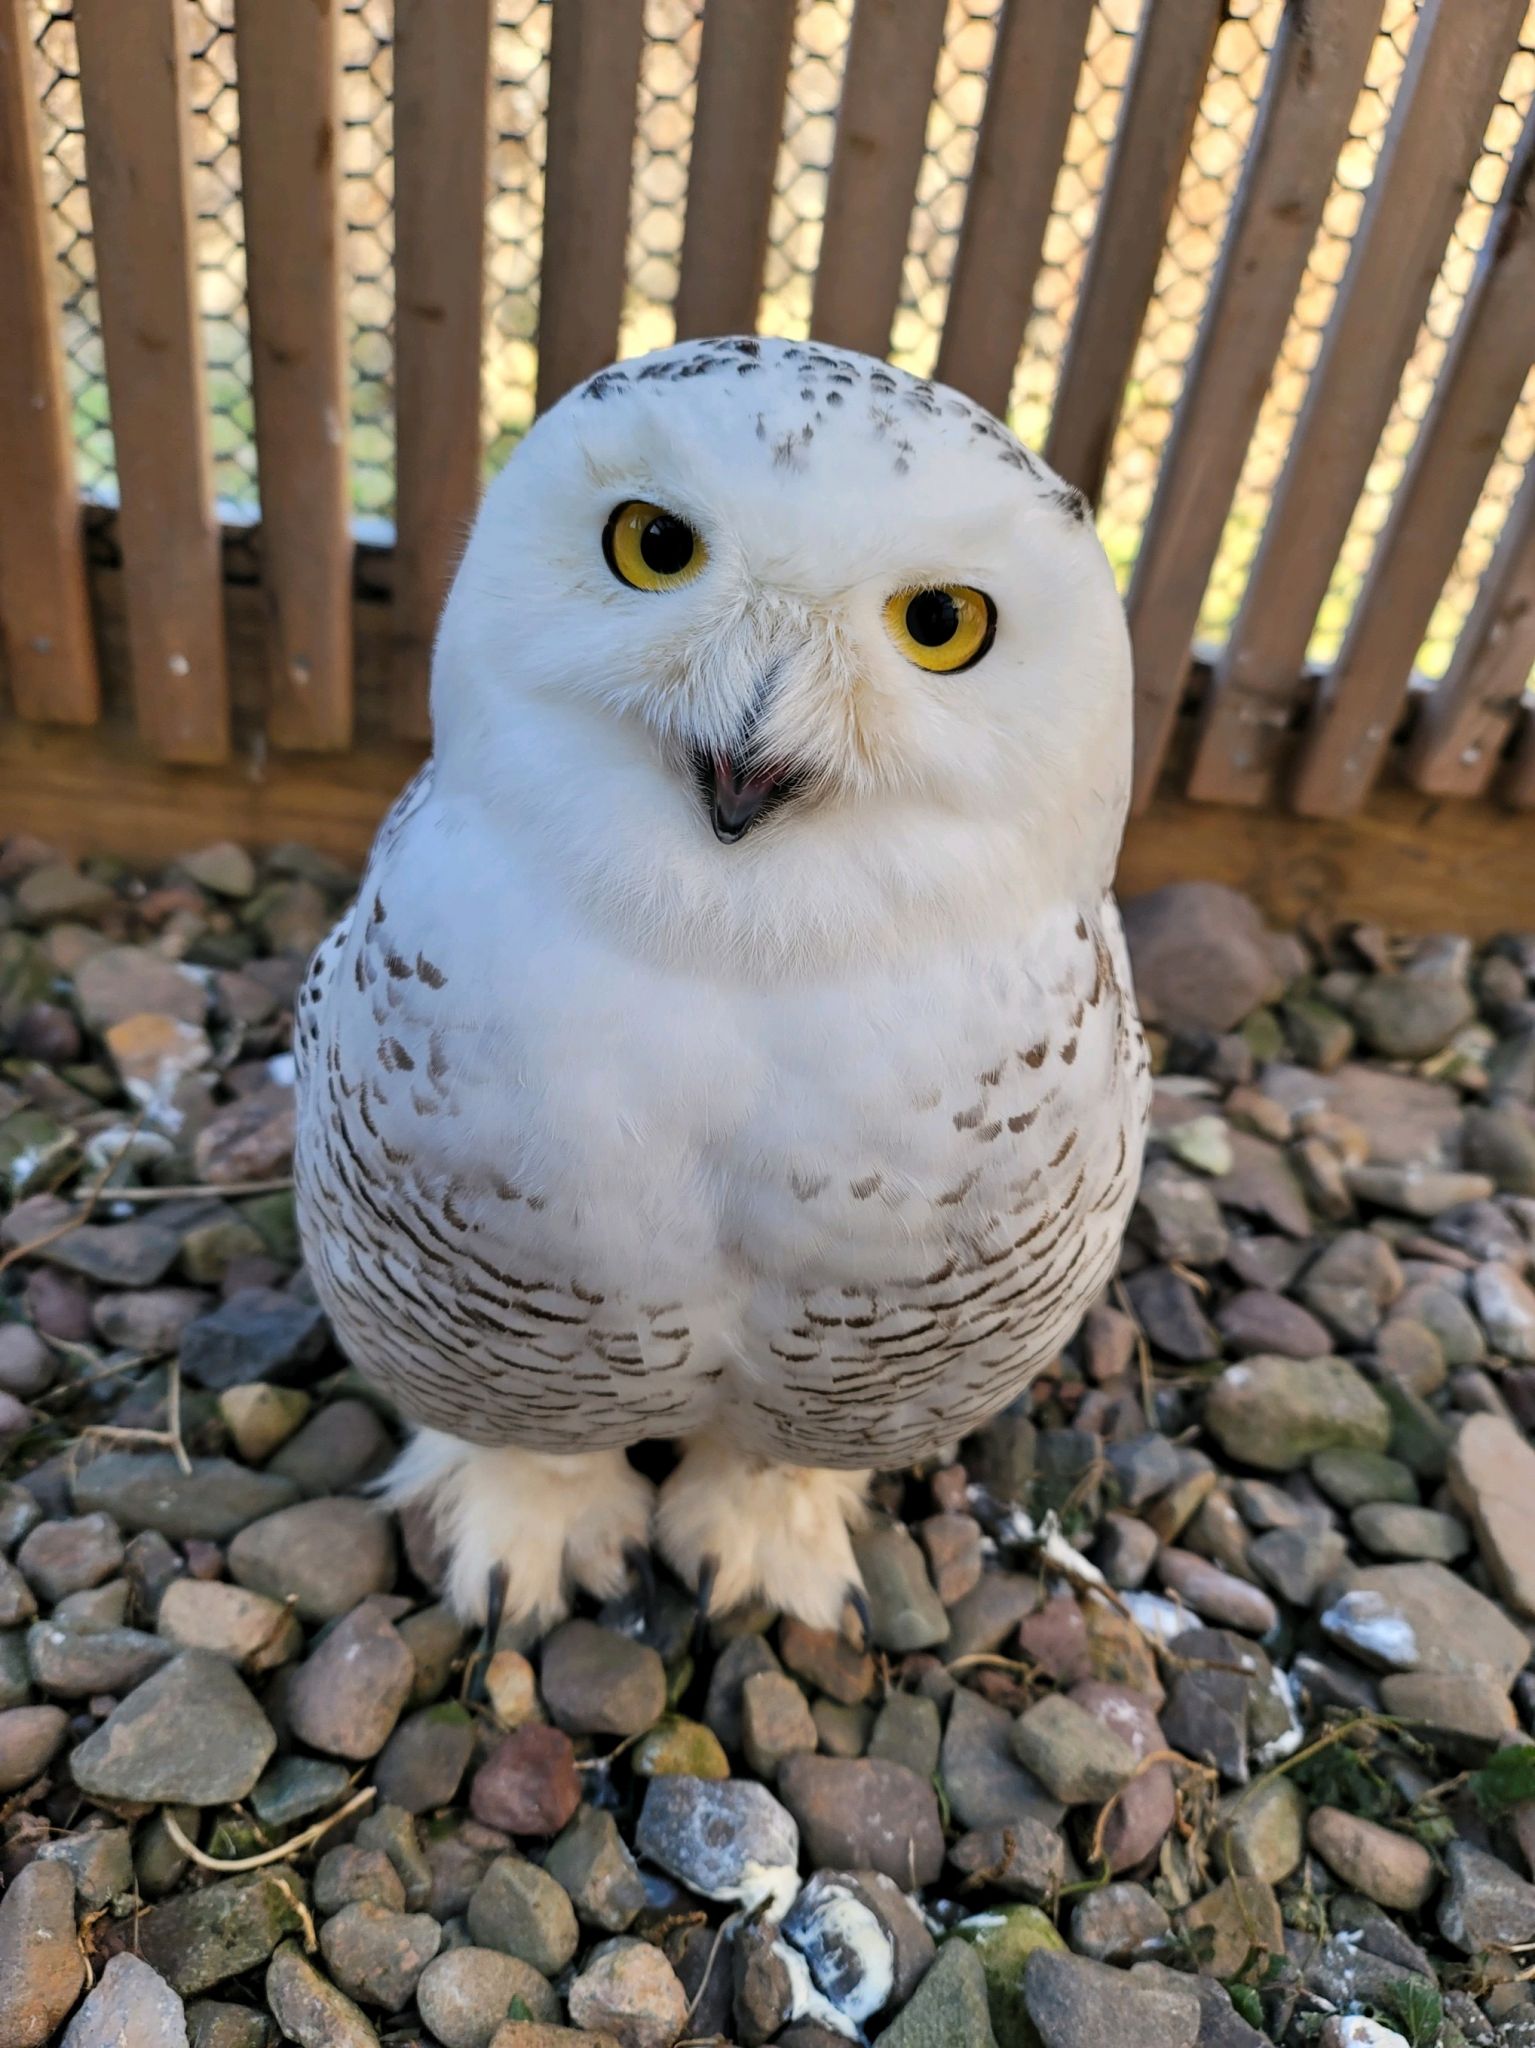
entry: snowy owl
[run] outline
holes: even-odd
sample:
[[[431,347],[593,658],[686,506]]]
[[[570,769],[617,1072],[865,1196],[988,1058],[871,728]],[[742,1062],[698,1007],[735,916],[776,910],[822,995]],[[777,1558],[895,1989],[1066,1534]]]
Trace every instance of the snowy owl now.
[[[349,1355],[419,1428],[392,1478],[393,1497],[431,1512],[458,1610],[553,1621],[578,1587],[607,1598],[626,1583],[635,1546],[654,1546],[713,1612],[755,1597],[824,1628],[862,1594],[851,1543],[869,1475],[952,1445],[1007,1404],[1058,1349],[1111,1275],[1139,1171],[1150,1081],[1111,884],[1129,791],[1132,688],[1123,612],[1084,504],[992,417],[952,389],[817,343],[732,338],[677,346],[592,376],[542,418],[486,495],[443,616],[432,672],[433,755],[381,829],[354,910],[318,951],[298,1005],[300,1222],[316,1288]],[[625,1455],[642,1439],[674,1440],[681,1457],[658,1491]]]

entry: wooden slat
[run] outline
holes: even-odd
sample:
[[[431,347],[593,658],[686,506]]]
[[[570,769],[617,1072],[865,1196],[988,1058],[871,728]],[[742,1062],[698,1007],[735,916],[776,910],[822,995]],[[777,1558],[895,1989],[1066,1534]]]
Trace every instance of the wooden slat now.
[[[1153,287],[1219,29],[1226,12],[1225,0],[1180,0],[1178,6],[1147,6],[1137,38],[1099,213],[1061,374],[1045,452],[1050,465],[1097,503],[1127,379]]]
[[[491,0],[396,0],[394,67],[397,491],[394,616],[396,644],[396,725],[402,735],[427,737],[430,657],[439,615],[477,506],[481,481],[481,354]]]
[[[1506,781],[1503,797],[1511,807],[1520,810],[1535,809],[1535,713],[1527,704],[1521,716],[1521,732]],[[1517,901],[1528,902],[1528,894]]]
[[[644,0],[561,0],[553,7],[536,404],[544,411],[576,383],[610,363],[616,351],[624,288],[631,162],[643,34]]]
[[[795,0],[715,0],[704,16],[679,286],[675,306],[677,338],[751,332],[756,328],[796,8]]]
[[[1518,717],[1521,700],[1535,661],[1535,469],[1527,473],[1481,583],[1444,678],[1422,702],[1408,749],[1408,773],[1417,789],[1440,795],[1479,796],[1489,789],[1501,753]]]
[[[1414,662],[1535,354],[1535,219],[1531,212],[1530,174],[1535,167],[1535,120],[1532,113],[1510,167],[1465,304],[1338,657],[1313,714],[1290,794],[1293,807],[1304,816],[1343,816],[1360,807],[1378,772],[1401,714]]]
[[[810,323],[815,338],[878,356],[886,354],[897,303],[946,10],[946,0],[857,0],[849,42]]]
[[[1274,800],[1283,739],[1299,690],[1306,647],[1416,336],[1525,7],[1525,0],[1425,0],[1375,175],[1238,616],[1207,699],[1189,793],[1198,799],[1254,805]]]
[[[1272,367],[1277,357],[1377,30],[1380,0],[1314,0],[1286,6],[1269,63],[1261,106],[1205,314],[1166,447],[1127,600],[1136,676],[1135,807],[1144,808],[1156,786],[1184,690],[1200,609]]]
[[[82,533],[56,299],[57,280],[40,168],[41,150],[27,0],[0,0],[0,277],[5,279],[6,311],[0,322],[0,628],[13,703],[20,714],[33,719],[81,724],[96,720],[101,700],[86,592]]]
[[[188,169],[191,158],[187,94],[186,13],[180,0],[78,0],[75,8],[99,297],[117,464],[137,721],[150,747],[171,762],[216,762],[226,757],[229,741],[218,527],[213,510],[206,393],[196,294]]]
[[[311,0],[238,0],[235,15],[244,216],[260,498],[262,571],[269,609],[268,739],[279,748],[319,752],[346,747],[352,730],[351,570],[352,546],[346,440],[348,404],[341,304],[337,9]]]
[[[1093,0],[1005,0],[957,249],[936,375],[1005,418],[1032,299],[1059,166],[1065,151]]]

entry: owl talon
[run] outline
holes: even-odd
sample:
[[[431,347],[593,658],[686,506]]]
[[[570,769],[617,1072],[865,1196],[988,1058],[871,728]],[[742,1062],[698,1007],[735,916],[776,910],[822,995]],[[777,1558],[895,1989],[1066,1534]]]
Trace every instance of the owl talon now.
[[[648,1640],[658,1632],[660,1619],[659,1587],[652,1554],[647,1545],[632,1541],[623,1548],[623,1559],[636,1583],[644,1637]]]
[[[471,1703],[482,1703],[486,1697],[486,1676],[489,1663],[494,1653],[509,1590],[509,1575],[505,1564],[498,1562],[491,1566],[486,1576],[486,1617],[479,1641],[470,1659],[470,1679],[468,1694]]]
[[[719,1570],[719,1559],[710,1553],[700,1560],[695,1593],[695,1616],[693,1634],[693,1644],[695,1655],[703,1650],[708,1628],[712,1601]]]
[[[854,1583],[848,1586],[845,1597],[846,1607],[851,1609],[857,1630],[843,1629],[854,1649],[861,1653],[868,1653],[874,1648],[874,1630],[871,1606],[863,1585]]]

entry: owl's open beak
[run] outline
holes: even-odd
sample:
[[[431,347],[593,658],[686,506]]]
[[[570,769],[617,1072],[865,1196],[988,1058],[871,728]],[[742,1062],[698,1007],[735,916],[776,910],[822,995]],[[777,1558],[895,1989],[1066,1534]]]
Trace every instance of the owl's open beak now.
[[[799,778],[793,770],[782,767],[761,767],[752,757],[749,732],[726,750],[693,747],[692,762],[716,838],[724,845],[738,843],[761,816],[795,791]]]

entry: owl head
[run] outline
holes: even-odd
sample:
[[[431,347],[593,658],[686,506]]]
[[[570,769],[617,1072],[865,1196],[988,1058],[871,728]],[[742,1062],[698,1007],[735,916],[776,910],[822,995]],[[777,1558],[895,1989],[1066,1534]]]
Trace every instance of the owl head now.
[[[693,914],[784,941],[859,917],[953,916],[997,890],[1050,903],[1099,893],[1109,881],[1126,810],[1131,740],[1130,661],[1122,608],[1085,504],[992,416],[957,392],[858,354],[813,343],[734,337],[678,346],[605,370],[574,389],[538,423],[487,492],[451,595],[434,660],[432,703],[440,790],[499,817],[581,885],[663,921]]]

